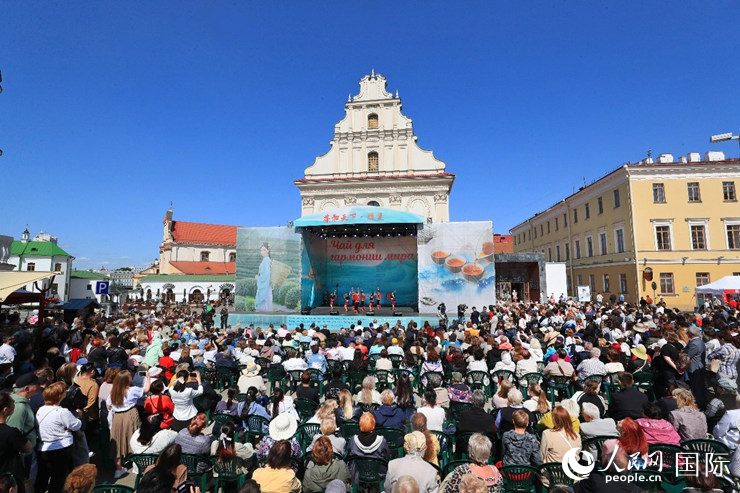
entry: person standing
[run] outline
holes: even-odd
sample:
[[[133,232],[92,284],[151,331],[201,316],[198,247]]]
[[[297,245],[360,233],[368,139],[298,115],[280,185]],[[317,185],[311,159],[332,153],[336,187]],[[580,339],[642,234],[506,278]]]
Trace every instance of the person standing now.
[[[706,408],[706,372],[704,363],[706,348],[699,328],[694,326],[688,329],[689,341],[686,346],[685,351],[690,359],[690,365],[688,370],[689,384],[692,392],[695,397],[696,403],[699,409],[702,410]]]
[[[381,291],[379,287],[376,290],[376,307],[379,308],[381,307]]]
[[[395,290],[390,293],[391,305],[392,310],[395,311],[396,301],[396,297]]]
[[[220,326],[221,330],[226,330],[228,323],[228,319],[229,311],[227,307],[228,306],[223,306],[221,310],[220,311]]]
[[[32,443],[18,429],[7,424],[7,419],[13,414],[15,406],[14,400],[10,394],[4,392],[0,394],[0,440],[4,445],[0,452],[0,470],[11,473],[14,477],[18,486],[18,492],[22,493],[25,491],[24,484],[25,473],[21,454],[29,454],[32,450]]]

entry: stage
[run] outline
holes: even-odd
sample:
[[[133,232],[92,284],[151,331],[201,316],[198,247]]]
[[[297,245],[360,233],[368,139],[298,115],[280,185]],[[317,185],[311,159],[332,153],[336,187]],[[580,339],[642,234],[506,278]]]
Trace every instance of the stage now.
[[[338,309],[339,315],[329,315],[329,307],[319,307],[312,309],[310,314],[298,314],[236,313],[230,313],[228,317],[228,323],[232,328],[238,323],[245,327],[253,323],[257,327],[267,328],[271,323],[275,328],[285,323],[290,331],[295,329],[302,323],[306,329],[313,323],[319,328],[326,324],[329,330],[339,330],[343,328],[349,328],[352,324],[357,325],[358,320],[365,326],[372,322],[376,326],[386,323],[393,327],[399,320],[405,328],[413,320],[420,328],[426,319],[433,325],[437,324],[436,314],[420,314],[413,311],[411,307],[396,307],[396,313],[401,312],[401,316],[394,316],[390,307],[382,307],[372,315],[364,313],[355,314],[351,311],[345,315],[343,306]],[[216,315],[215,320],[215,327],[220,327],[220,315]]]

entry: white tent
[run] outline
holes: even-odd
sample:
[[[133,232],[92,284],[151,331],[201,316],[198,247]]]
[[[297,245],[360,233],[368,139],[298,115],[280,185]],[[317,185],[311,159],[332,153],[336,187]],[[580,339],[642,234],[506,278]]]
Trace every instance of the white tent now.
[[[716,296],[720,296],[726,294],[740,294],[740,276],[725,276],[717,281],[696,288],[696,294],[710,294]]]

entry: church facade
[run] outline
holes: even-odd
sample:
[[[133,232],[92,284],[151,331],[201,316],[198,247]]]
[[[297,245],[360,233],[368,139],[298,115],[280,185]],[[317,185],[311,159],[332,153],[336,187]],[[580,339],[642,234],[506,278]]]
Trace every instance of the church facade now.
[[[412,120],[401,113],[402,106],[397,90],[395,96],[386,90],[386,78],[373,72],[360,80],[360,92],[345,103],[346,116],[335,127],[330,150],[325,154],[316,158],[313,164],[306,169],[304,178],[294,181],[301,193],[301,216],[350,205],[371,205],[407,211],[421,215],[429,222],[449,222],[449,197],[455,176],[445,171],[445,163],[435,158],[432,151],[422,149],[417,145]]]

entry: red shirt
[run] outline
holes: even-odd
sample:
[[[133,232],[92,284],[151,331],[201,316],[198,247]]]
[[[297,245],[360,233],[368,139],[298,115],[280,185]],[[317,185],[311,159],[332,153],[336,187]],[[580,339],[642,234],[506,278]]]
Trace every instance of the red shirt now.
[[[169,428],[172,424],[174,419],[171,414],[174,412],[174,404],[170,397],[166,395],[152,395],[147,397],[144,406],[145,412],[152,414],[162,414],[163,420],[160,426],[161,429]]]

